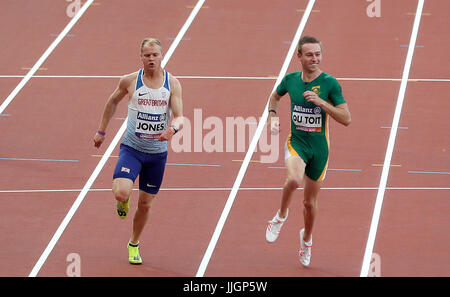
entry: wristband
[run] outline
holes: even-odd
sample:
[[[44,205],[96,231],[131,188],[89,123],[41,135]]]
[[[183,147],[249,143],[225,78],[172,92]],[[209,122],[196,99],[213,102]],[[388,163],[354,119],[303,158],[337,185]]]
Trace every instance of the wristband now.
[[[103,131],[99,130],[97,130],[97,133],[103,136],[104,136],[107,134]]]
[[[175,135],[177,133],[179,129],[178,129],[173,125],[170,127],[173,128],[174,132]]]
[[[269,110],[269,113],[272,112],[276,114],[277,114],[277,111],[273,109]]]

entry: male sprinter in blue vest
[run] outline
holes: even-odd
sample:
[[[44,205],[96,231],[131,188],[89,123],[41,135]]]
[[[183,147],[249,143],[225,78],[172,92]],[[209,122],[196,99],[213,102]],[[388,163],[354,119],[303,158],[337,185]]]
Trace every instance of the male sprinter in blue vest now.
[[[139,252],[139,238],[148,220],[150,207],[162,183],[167,155],[167,142],[183,127],[182,100],[182,89],[178,80],[160,66],[163,57],[161,41],[153,38],[145,38],[141,44],[141,60],[144,67],[135,73],[126,75],[121,78],[117,87],[109,98],[105,106],[99,128],[94,137],[94,144],[98,149],[105,139],[106,129],[120,101],[128,95],[129,100],[127,130],[120,146],[120,152],[113,177],[112,191],[117,201],[117,213],[120,218],[124,218],[128,215],[130,199],[134,182],[139,174],[139,197],[138,206],[133,221],[133,229],[128,245],[130,264],[142,264],[142,259]],[[171,114],[174,118],[170,124]]]

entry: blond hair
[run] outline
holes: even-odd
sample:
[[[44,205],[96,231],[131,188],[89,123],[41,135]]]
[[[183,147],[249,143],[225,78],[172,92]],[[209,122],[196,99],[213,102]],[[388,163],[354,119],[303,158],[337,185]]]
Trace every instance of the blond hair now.
[[[145,38],[141,43],[141,53],[143,48],[143,47],[151,45],[156,45],[160,47],[162,52],[162,46],[161,41],[155,38]]]

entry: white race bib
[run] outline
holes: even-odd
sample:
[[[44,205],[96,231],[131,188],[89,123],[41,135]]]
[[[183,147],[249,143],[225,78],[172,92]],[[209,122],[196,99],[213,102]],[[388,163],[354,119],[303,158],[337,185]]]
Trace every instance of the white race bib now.
[[[136,122],[135,135],[140,138],[150,139],[154,139],[159,137],[164,130],[166,130],[166,117],[167,117],[166,113],[160,114],[154,114],[139,112],[137,114]]]
[[[297,130],[300,130],[308,132],[320,132],[322,125],[322,117],[321,108],[317,106],[315,107],[306,107],[299,105],[294,105],[292,113],[292,120]]]

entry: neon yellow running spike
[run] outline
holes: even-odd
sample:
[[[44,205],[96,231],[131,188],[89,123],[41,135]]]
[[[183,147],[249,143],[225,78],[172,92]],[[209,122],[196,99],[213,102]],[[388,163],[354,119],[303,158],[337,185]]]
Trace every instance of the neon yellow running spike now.
[[[123,202],[117,201],[116,205],[117,211],[117,215],[118,213],[119,218],[124,219],[125,219],[129,211],[130,203],[130,199],[129,199],[125,202]]]
[[[139,243],[137,244],[132,244],[129,242],[127,246],[128,246],[129,256],[129,263],[132,264],[141,264],[142,262],[142,258],[140,257],[139,250]]]

